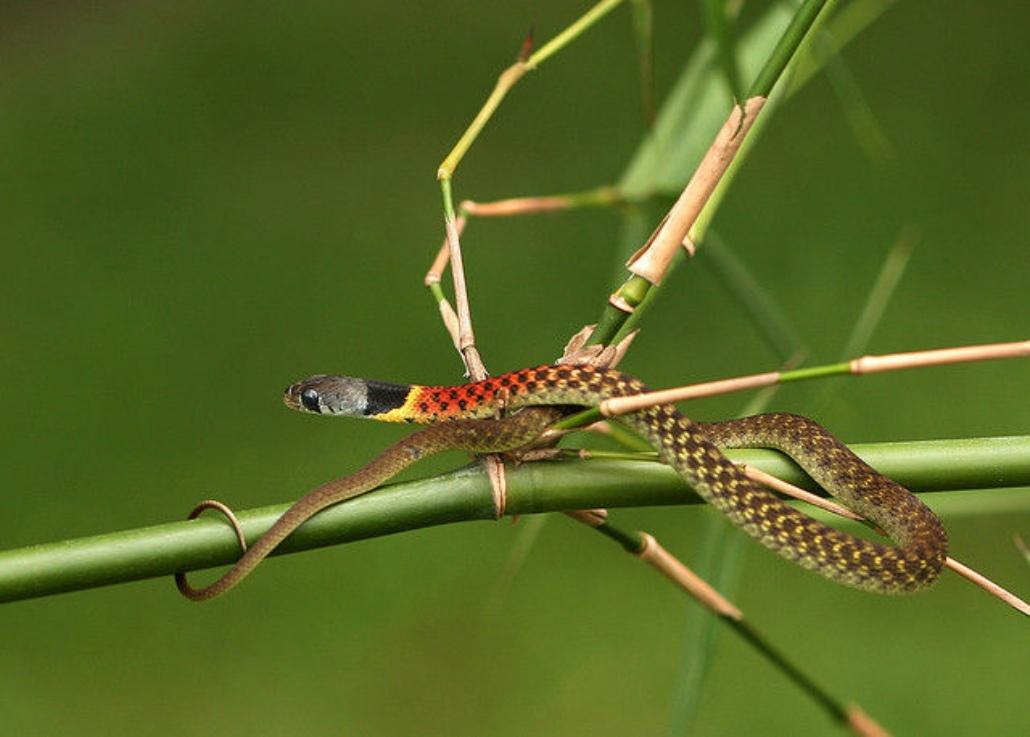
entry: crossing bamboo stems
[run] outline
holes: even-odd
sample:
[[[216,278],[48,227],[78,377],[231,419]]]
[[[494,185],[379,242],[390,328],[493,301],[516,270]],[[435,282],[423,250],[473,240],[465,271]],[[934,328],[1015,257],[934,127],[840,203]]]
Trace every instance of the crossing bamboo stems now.
[[[751,478],[783,494],[810,504],[836,515],[864,523],[864,519],[845,507],[793,485],[761,470],[745,466],[745,473]],[[1030,617],[1030,604],[973,569],[968,567],[949,555],[944,563],[946,567],[1023,614]]]
[[[441,183],[445,210],[445,229],[453,282],[458,331],[456,344],[464,362],[469,379],[476,381],[486,378],[487,373],[476,348],[460,244],[459,234],[451,199],[450,181],[444,179]]]
[[[645,532],[623,530],[610,523],[605,514],[597,514],[598,509],[568,515],[617,543],[626,551],[650,566],[723,622],[810,698],[827,712],[832,719],[848,727],[854,734],[869,737],[887,734],[880,726],[857,706],[843,703],[791,661],[746,620],[743,611],[662,546],[653,535]]]
[[[749,88],[746,100],[732,109],[718,134],[674,206],[664,218],[643,248],[631,257],[626,267],[631,275],[609,298],[597,322],[597,328],[590,343],[605,344],[613,341],[653,288],[660,284],[680,246],[692,249],[692,243],[700,238],[700,234],[691,232],[697,222],[708,222],[721,200],[720,196],[713,197],[726,173],[730,168],[777,82],[822,11],[827,0],[806,0],[798,9],[763,67]]]
[[[784,495],[798,500],[837,516],[866,524],[865,519],[831,500],[801,488],[774,475],[750,465],[742,464],[744,471],[748,477]],[[1030,604],[980,573],[949,556],[944,564],[954,572],[1024,615],[1030,616]],[[564,455],[584,460],[594,459],[659,461],[658,454],[653,452],[602,451],[587,449],[565,450]]]
[[[532,41],[528,38],[515,63],[500,74],[494,88],[477,114],[436,171],[443,199],[447,255],[438,257],[426,280],[440,307],[442,314],[447,312],[442,291],[438,287],[440,273],[448,260],[451,264],[455,290],[455,313],[457,320],[457,344],[470,379],[479,380],[487,375],[475,344],[461,255],[460,229],[453,204],[451,180],[460,162],[509,91],[525,73],[534,69],[574,40],[624,0],[602,0],[534,53],[528,53]]]

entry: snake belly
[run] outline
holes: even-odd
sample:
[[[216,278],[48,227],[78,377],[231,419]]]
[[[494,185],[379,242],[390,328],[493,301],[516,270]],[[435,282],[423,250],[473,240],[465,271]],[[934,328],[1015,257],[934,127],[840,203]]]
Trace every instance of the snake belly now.
[[[695,423],[671,405],[658,405],[622,416],[618,419],[639,433],[703,498],[764,546],[805,568],[845,585],[883,594],[901,594],[921,590],[937,580],[949,547],[946,532],[934,513],[906,489],[874,470],[813,420],[790,414],[766,414],[720,423]],[[327,415],[359,416],[390,422],[438,423],[445,428],[457,419],[488,418],[525,407],[548,405],[596,406],[605,399],[642,393],[648,388],[638,380],[620,371],[561,365],[547,365],[510,372],[478,382],[455,386],[427,386],[394,384],[321,374],[289,387],[283,400],[293,409]],[[792,457],[825,490],[886,533],[894,545],[875,542],[837,530],[802,513],[747,476],[718,449],[743,446],[775,448]],[[481,452],[509,449],[484,447],[489,441],[477,448]]]

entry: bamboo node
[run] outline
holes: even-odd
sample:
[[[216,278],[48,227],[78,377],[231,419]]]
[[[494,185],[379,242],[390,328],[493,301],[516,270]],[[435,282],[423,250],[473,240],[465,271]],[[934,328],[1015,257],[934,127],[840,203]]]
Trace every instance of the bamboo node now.
[[[617,293],[613,293],[609,298],[608,303],[618,310],[626,314],[631,315],[636,310],[633,306],[625,300],[622,296]]]

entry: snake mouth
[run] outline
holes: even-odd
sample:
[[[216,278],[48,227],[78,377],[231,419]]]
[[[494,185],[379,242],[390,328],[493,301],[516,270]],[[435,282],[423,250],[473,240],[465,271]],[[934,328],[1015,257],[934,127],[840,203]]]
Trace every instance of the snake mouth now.
[[[283,403],[288,407],[295,410],[302,410],[303,408],[299,400],[299,388],[300,384],[291,384],[283,391]]]
[[[290,385],[285,391],[283,399],[285,405],[295,410],[319,414],[324,413],[323,399],[318,390],[311,386],[311,380]]]

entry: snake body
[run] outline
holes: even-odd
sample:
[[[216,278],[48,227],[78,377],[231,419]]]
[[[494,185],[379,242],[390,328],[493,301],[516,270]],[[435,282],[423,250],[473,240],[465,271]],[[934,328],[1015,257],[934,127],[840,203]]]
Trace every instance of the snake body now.
[[[769,414],[716,423],[696,423],[670,405],[658,405],[619,418],[656,447],[662,460],[674,468],[701,496],[752,537],[778,554],[841,584],[884,594],[910,593],[926,587],[937,578],[947,555],[948,538],[937,516],[906,489],[874,470],[814,421],[792,414]],[[478,453],[503,452],[527,445],[561,414],[559,406],[595,406],[605,399],[647,392],[645,384],[620,371],[561,365],[546,365],[511,372],[477,382],[456,386],[404,385],[320,374],[288,387],[283,400],[292,409],[324,415],[365,417],[390,422],[407,422],[431,425],[397,443],[356,473],[312,490],[289,509],[223,577],[204,589],[192,589],[181,575],[176,580],[182,593],[193,600],[211,599],[236,585],[300,524],[324,508],[373,489],[415,461],[434,453],[455,448]],[[791,456],[812,478],[852,510],[882,529],[896,544],[886,545],[836,530],[798,511],[749,478],[718,449],[745,446],[776,448]]]

